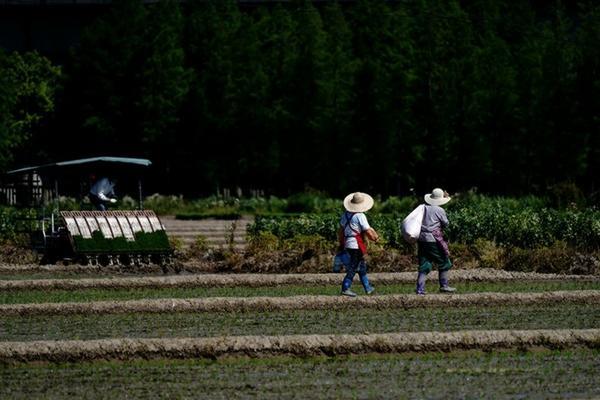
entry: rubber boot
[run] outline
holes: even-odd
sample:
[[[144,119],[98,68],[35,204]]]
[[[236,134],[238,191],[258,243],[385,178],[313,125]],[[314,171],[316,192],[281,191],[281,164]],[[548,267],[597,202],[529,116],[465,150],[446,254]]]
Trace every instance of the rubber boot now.
[[[352,279],[347,276],[345,277],[344,278],[342,284],[342,291],[349,290],[352,285],[352,283],[353,279]]]
[[[361,282],[366,294],[371,294],[375,291],[374,287],[371,286],[366,273],[363,274],[359,273],[359,275]]]
[[[416,294],[419,295],[425,295],[425,286],[427,274],[424,272],[419,272],[418,275],[416,289]]]
[[[446,271],[439,271],[439,278],[440,292],[449,293],[455,292],[457,290],[454,288],[449,286],[448,275],[449,270],[444,270]]]

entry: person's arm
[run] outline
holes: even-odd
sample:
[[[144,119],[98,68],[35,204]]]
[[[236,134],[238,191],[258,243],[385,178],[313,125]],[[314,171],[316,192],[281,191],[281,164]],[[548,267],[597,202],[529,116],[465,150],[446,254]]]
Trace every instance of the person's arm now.
[[[342,249],[344,248],[345,244],[345,239],[344,230],[341,226],[338,230],[338,240],[339,248]]]
[[[109,201],[111,201],[111,199],[104,194],[105,193],[101,191],[99,192],[98,192],[97,196],[100,200],[108,202]]]
[[[376,242],[379,240],[379,236],[377,232],[372,228],[369,228],[364,232],[367,238],[372,241]]]
[[[365,215],[363,214],[362,213],[359,217],[359,222],[361,229],[361,233],[365,235],[367,239],[368,239],[375,242],[379,240],[379,236],[377,232],[372,228],[371,228]]]
[[[446,214],[445,210],[444,210],[440,208],[440,212],[438,213],[438,217],[440,221],[442,228],[446,228],[449,224],[449,221]]]
[[[108,199],[111,203],[116,203],[117,201],[116,197],[117,197],[115,192],[114,189],[114,183],[110,180],[108,179],[107,178],[105,182],[106,184],[103,191]]]
[[[107,197],[103,192],[99,192],[97,196],[100,200],[106,202],[115,203],[117,202],[116,198]]]

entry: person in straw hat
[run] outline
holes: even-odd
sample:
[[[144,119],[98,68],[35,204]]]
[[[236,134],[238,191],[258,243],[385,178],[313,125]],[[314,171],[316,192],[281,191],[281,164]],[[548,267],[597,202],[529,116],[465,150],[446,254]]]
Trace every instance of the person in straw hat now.
[[[439,273],[439,278],[440,292],[450,293],[457,289],[449,286],[448,281],[449,270],[453,265],[449,257],[448,245],[443,236],[442,229],[448,226],[449,222],[445,211],[441,206],[449,202],[451,198],[448,193],[439,188],[435,188],[431,193],[424,196],[425,201],[423,218],[420,235],[418,241],[418,259],[419,265],[416,292],[419,295],[425,295],[425,288],[426,276],[432,269],[433,264],[437,265]]]
[[[346,269],[346,274],[343,280],[341,294],[346,296],[355,297],[357,294],[351,290],[352,281],[357,271],[364,289],[367,294],[372,294],[375,289],[370,284],[367,275],[367,268],[364,256],[366,249],[365,237],[373,241],[379,241],[379,234],[369,225],[365,212],[372,208],[374,201],[372,197],[366,193],[354,192],[345,197],[343,204],[346,211],[341,216],[338,234],[340,249],[344,249],[350,254],[350,262]]]

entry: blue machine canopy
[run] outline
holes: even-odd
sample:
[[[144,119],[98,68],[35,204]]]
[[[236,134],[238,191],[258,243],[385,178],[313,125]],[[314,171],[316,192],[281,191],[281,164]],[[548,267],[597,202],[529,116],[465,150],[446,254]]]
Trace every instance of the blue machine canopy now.
[[[129,166],[134,167],[149,167],[152,163],[150,160],[138,158],[114,157],[102,156],[104,157],[97,157],[73,160],[59,162],[17,169],[9,171],[6,174],[19,174],[31,172],[46,172],[50,170],[57,170],[70,167],[97,168],[125,167]]]
[[[121,197],[126,194],[132,194],[137,192],[141,204],[142,190],[141,186],[142,181],[152,164],[150,160],[137,158],[100,156],[52,163],[15,169],[7,172],[4,177],[8,186],[14,187],[17,193],[22,198],[15,201],[25,204],[30,204],[32,199],[38,202],[42,199],[44,190],[51,192],[53,197],[63,196],[84,198],[95,180],[105,176],[118,186],[118,193]]]

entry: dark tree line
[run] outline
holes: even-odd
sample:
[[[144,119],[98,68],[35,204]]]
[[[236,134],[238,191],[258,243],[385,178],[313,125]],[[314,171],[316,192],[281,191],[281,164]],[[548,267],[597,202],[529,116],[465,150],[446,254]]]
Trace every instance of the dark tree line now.
[[[69,63],[63,66],[62,86],[53,115],[48,119],[45,133],[32,136],[27,147],[40,149],[39,156],[55,159],[102,154],[149,157],[155,162],[156,190],[194,195],[212,193],[221,188],[262,189],[279,195],[312,187],[335,195],[358,189],[383,194],[406,194],[411,187],[424,191],[435,185],[457,190],[477,187],[486,192],[512,194],[539,192],[558,182],[572,182],[589,191],[599,190],[596,174],[600,169],[600,7],[593,2],[557,3],[499,0],[419,0],[389,3],[382,0],[361,0],[341,6],[334,2],[315,6],[308,0],[241,10],[234,0],[190,1],[183,5],[167,0],[146,7],[136,0],[122,0],[86,30]]]

